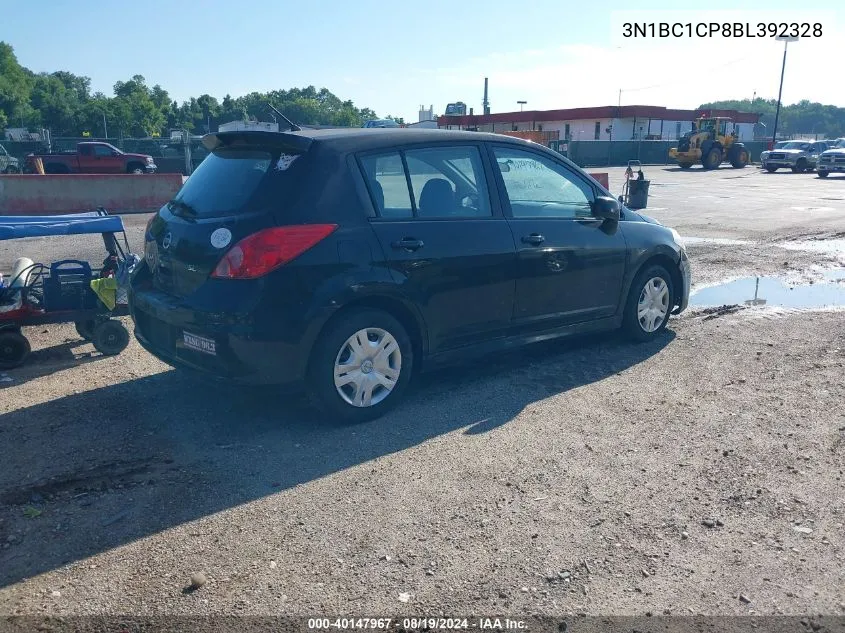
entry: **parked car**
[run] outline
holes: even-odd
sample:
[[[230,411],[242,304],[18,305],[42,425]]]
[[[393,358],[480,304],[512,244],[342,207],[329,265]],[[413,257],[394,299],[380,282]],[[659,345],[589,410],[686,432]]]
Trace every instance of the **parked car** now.
[[[398,128],[401,126],[395,120],[391,119],[377,119],[375,120],[370,120],[366,121],[362,127],[367,128]]]
[[[816,142],[800,141],[788,141],[778,148],[761,153],[761,159],[762,167],[772,174],[780,168],[790,168],[795,174],[814,169],[818,155],[826,145],[821,141]]]
[[[845,171],[845,143],[844,145],[822,152],[818,159],[817,168],[818,177],[825,178],[832,172],[841,172]]]
[[[672,315],[686,309],[690,287],[690,264],[677,232],[626,208],[572,162],[543,146],[503,135],[437,130],[345,130],[276,133],[248,131],[211,134],[203,140],[211,152],[173,199],[156,213],[145,229],[145,261],[134,271],[128,298],[139,343],[165,362],[237,382],[305,384],[316,404],[336,418],[359,421],[377,417],[396,404],[416,371],[519,345],[579,333],[620,328],[641,342],[658,337]]]
[[[3,145],[0,145],[0,173],[11,174],[20,173],[20,167],[19,160],[15,157],[9,154]]]
[[[94,174],[117,174],[132,173],[137,174],[154,173],[157,167],[152,157],[144,154],[126,153],[107,143],[101,142],[79,142],[76,150],[44,154],[31,154],[26,157],[26,169],[31,172],[35,172],[34,159],[41,159],[46,173],[53,174],[85,173]]]

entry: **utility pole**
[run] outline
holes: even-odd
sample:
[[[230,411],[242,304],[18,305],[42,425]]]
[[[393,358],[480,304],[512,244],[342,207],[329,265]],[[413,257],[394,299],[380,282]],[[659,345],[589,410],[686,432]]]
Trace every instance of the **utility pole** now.
[[[106,118],[105,111],[102,112],[102,113],[104,129],[104,136],[107,141],[108,138],[108,134]]]
[[[782,66],[782,70],[776,112],[776,116],[773,129],[772,146],[777,142],[776,137],[780,108],[781,110],[781,101],[786,59],[788,43],[798,41],[799,38],[795,37],[777,37],[776,39],[780,41],[784,41],[784,48]]]

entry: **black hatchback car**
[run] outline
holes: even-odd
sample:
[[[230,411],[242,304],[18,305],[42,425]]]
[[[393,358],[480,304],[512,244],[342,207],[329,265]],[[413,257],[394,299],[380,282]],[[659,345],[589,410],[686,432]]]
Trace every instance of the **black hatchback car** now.
[[[152,218],[146,228],[144,261],[133,273],[129,298],[137,339],[146,349],[172,366],[190,368],[228,380],[268,384],[296,383],[306,387],[316,404],[334,416],[355,422],[376,417],[395,405],[416,371],[479,354],[567,335],[622,327],[631,336],[642,341],[659,335],[671,315],[686,308],[690,287],[690,264],[676,232],[626,208],[573,163],[543,146],[502,135],[439,130],[347,129],[279,133],[229,132],[205,136],[208,155],[175,197]]]

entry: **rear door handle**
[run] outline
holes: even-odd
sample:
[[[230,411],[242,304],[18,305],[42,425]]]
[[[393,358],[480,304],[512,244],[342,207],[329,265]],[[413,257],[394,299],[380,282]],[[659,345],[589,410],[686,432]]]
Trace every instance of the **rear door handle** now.
[[[535,246],[542,244],[545,240],[544,236],[540,234],[536,233],[529,234],[531,235],[521,237],[521,241],[524,243],[531,244]]]
[[[424,246],[424,242],[418,239],[406,237],[394,242],[390,245],[395,249],[403,249],[409,251],[416,251]]]

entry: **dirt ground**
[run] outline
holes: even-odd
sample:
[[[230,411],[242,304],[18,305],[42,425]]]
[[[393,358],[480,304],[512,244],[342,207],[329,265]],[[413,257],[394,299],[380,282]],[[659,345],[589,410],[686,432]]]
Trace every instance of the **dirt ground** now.
[[[114,614],[293,614],[298,615],[437,614],[774,615],[845,615],[845,391],[845,329],[841,310],[784,310],[768,307],[729,310],[691,309],[670,322],[670,330],[652,344],[631,345],[614,334],[548,344],[423,377],[401,407],[374,423],[343,427],[317,417],[297,399],[263,390],[209,384],[171,370],[133,343],[120,357],[102,358],[68,326],[28,329],[35,354],[25,366],[0,376],[0,614],[67,615]],[[845,178],[725,169],[715,173],[648,166],[652,194],[647,212],[687,237],[741,240],[747,244],[689,243],[696,287],[744,275],[779,275],[807,283],[844,259],[837,250],[786,250],[784,241],[845,237]],[[62,247],[33,239],[25,247],[45,259],[63,256]],[[136,250],[146,217],[127,218]],[[21,253],[2,246],[0,271]],[[609,174],[614,193],[621,189],[622,169]],[[205,581],[196,591],[188,588],[195,573]],[[91,260],[102,260],[93,243]]]

